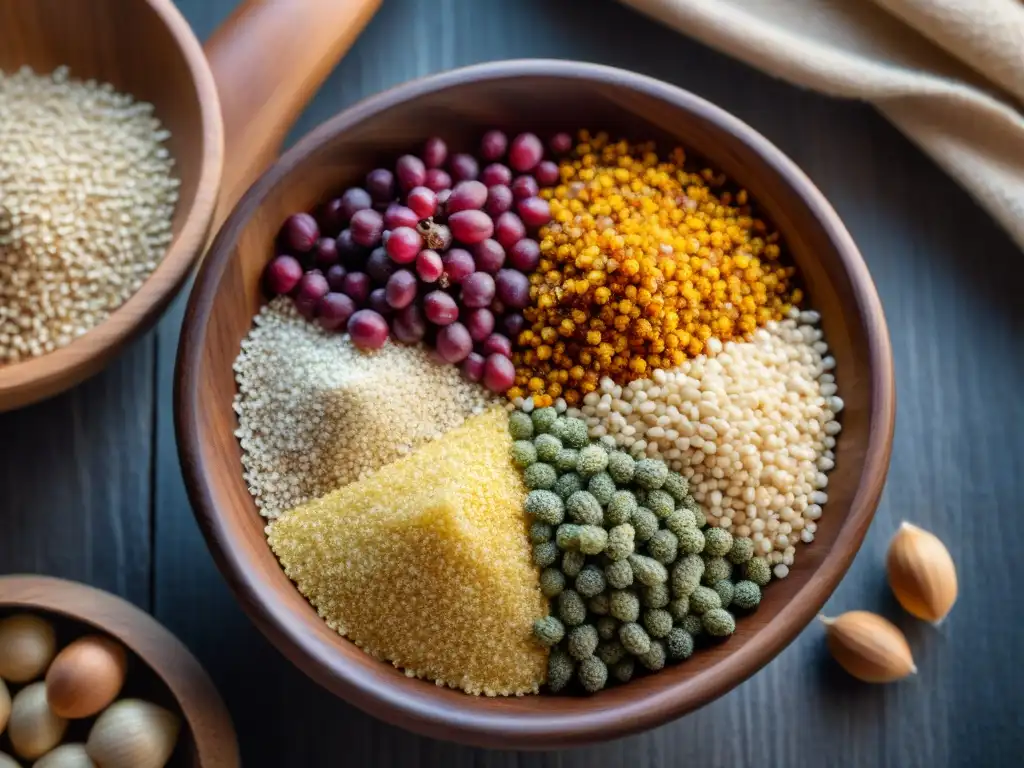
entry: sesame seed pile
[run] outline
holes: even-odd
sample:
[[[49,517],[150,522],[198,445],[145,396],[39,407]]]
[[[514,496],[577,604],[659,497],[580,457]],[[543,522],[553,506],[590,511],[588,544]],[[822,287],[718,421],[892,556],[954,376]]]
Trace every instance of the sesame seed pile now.
[[[487,392],[462,379],[457,368],[432,362],[424,349],[391,343],[374,352],[359,351],[347,338],[323,330],[301,317],[288,297],[279,297],[261,309],[234,365],[238,387],[234,407],[239,419],[237,434],[243,451],[244,476],[262,514],[269,518],[339,488],[397,460],[427,442],[462,424],[469,415],[481,412],[491,400]]]
[[[475,694],[500,695],[535,693],[544,680],[548,653],[532,640],[532,622],[548,614],[527,538],[523,505],[526,493],[519,471],[512,465],[507,413],[494,406],[435,441],[370,476],[277,518],[267,526],[269,542],[290,577],[330,626],[374,656],[391,662],[408,673]]]
[[[172,176],[173,161],[164,144],[170,135],[153,115],[153,106],[117,92],[108,84],[71,80],[65,67],[43,77],[26,68],[12,74],[0,73],[0,365],[55,351],[98,325],[135,293],[158,264],[172,240],[171,223],[178,197],[179,181]]]
[[[812,542],[827,498],[828,472],[834,465],[835,437],[842,428],[835,415],[843,408],[832,371],[835,365],[817,323],[818,313],[792,311],[782,323],[773,321],[755,333],[751,342],[727,342],[714,357],[699,356],[670,371],[655,371],[650,379],[636,380],[623,387],[604,379],[598,391],[587,396],[579,413],[585,418],[592,436],[609,435],[634,454],[662,459],[688,479],[695,499],[704,507],[711,523],[753,540],[759,554],[766,556],[778,577],[785,577],[794,561],[796,541]]]

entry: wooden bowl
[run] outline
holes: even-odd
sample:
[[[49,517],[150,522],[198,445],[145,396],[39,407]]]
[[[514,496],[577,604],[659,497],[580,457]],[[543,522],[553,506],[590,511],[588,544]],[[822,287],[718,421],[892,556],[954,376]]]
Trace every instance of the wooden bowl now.
[[[489,747],[556,748],[609,739],[656,726],[691,711],[730,690],[777,655],[817,613],[850,565],[878,503],[888,466],[894,422],[894,381],[889,339],[879,298],[855,244],[824,197],[789,159],[750,127],[715,106],[680,89],[637,74],[591,64],[533,60],[484,64],[414,81],[357,104],[314,130],[278,161],[242,198],[216,239],[195,284],[184,325],[176,375],[175,411],[180,456],[193,507],[218,564],[247,611],[274,644],[317,682],[374,715],[423,734]],[[290,212],[307,209],[363,177],[367,170],[421,145],[429,135],[441,135],[455,148],[474,148],[485,128],[541,132],[582,127],[687,146],[747,189],[781,231],[804,278],[811,305],[821,310],[823,327],[837,362],[836,377],[846,406],[829,487],[830,500],[813,544],[803,547],[789,577],[770,586],[757,613],[739,622],[735,637],[677,666],[588,698],[543,695],[509,699],[475,698],[416,679],[372,658],[328,628],[284,574],[265,540],[264,524],[243,482],[232,402],[236,389],[231,365],[261,303],[260,274],[271,256],[275,231]]]
[[[80,635],[97,632],[110,636],[125,646],[130,653],[128,676],[123,694],[141,697],[179,713],[184,723],[170,768],[237,768],[240,764],[238,744],[230,715],[209,677],[185,646],[153,618],[121,598],[85,585],[49,577],[19,576],[0,577],[0,617],[24,611],[52,619],[57,626],[60,648]],[[88,730],[73,720],[69,729]],[[84,733],[79,733],[74,739],[84,741]]]
[[[376,9],[381,0],[340,0],[330,3],[308,0],[274,3],[245,0],[208,44],[206,54],[172,0],[4,0],[0,5],[0,71],[14,71],[26,64],[42,74],[66,64],[74,77],[112,82],[117,89],[155,105],[156,115],[171,133],[169,144],[181,184],[179,202],[172,222],[174,239],[160,265],[130,299],[93,330],[50,354],[0,367],[0,412],[17,408],[61,392],[100,370],[125,344],[152,325],[179,290],[204,249],[218,209],[226,211],[275,156],[288,127]],[[265,54],[271,46],[275,54],[270,62]]]

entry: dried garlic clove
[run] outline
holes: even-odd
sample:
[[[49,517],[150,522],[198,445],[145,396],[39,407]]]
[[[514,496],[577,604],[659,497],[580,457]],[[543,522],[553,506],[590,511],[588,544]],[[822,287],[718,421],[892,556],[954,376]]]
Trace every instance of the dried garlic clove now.
[[[916,672],[909,646],[902,632],[892,623],[880,616],[866,611],[850,611],[835,618],[819,617],[826,628],[828,649],[835,659],[849,674],[863,681],[871,683],[883,683],[898,680]]]
[[[956,569],[949,552],[941,540],[931,533],[904,521],[891,541],[887,557],[887,569],[889,584],[897,599],[905,610],[916,617],[937,624],[947,615],[955,603],[958,593],[958,586]]]

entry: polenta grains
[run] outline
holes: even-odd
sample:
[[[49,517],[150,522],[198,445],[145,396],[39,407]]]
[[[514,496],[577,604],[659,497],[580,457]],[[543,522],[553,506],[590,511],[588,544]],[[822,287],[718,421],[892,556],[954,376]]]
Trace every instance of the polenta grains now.
[[[295,212],[283,221],[262,279],[271,300],[259,313],[235,363],[242,470],[281,566],[328,625],[374,656],[416,676],[477,695],[593,693],[684,661],[703,646],[727,641],[773,579],[787,578],[801,546],[814,540],[835,459],[843,404],[818,313],[797,307],[804,300],[777,233],[757,216],[749,196],[712,170],[692,166],[681,148],[659,155],[652,143],[612,142],[605,134],[549,137],[488,131],[474,154],[451,151],[439,136],[311,210]]]
[[[724,178],[708,169],[693,173],[685,169],[682,148],[660,160],[652,144],[611,143],[606,135],[583,132],[572,156],[562,161],[558,185],[541,193],[550,203],[553,221],[540,230],[540,262],[530,277],[530,306],[523,312],[529,325],[517,338],[521,349],[515,353],[516,383],[512,396],[535,395],[561,396],[574,406],[606,376],[620,384],[648,376],[653,370],[671,368],[705,351],[713,338],[722,341],[745,337],[770,320],[779,320],[801,294],[790,287],[794,269],[780,264],[779,236],[752,215],[746,191],[727,192]]]

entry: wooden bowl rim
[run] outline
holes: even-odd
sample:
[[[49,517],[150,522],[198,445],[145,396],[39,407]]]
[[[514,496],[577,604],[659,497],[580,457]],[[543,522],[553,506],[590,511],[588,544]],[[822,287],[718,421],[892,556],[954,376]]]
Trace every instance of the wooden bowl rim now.
[[[607,66],[566,60],[523,59],[477,64],[407,82],[353,105],[311,131],[269,169],[240,200],[218,234],[197,277],[186,312],[175,374],[175,418],[180,461],[193,510],[220,569],[252,619],[273,644],[318,683],[377,717],[423,734],[479,746],[527,749],[559,748],[608,740],[655,727],[705,705],[747,679],[783,650],[817,614],[850,566],[877,506],[889,465],[895,417],[895,389],[891,348],[882,306],[862,256],[834,210],[807,176],[782,152],[746,123],[690,92],[647,76]],[[418,697],[382,684],[366,670],[380,662],[368,656],[356,664],[339,656],[331,643],[301,633],[292,617],[303,599],[297,589],[292,597],[279,596],[257,569],[248,567],[251,553],[235,544],[230,526],[215,507],[210,489],[214,478],[203,464],[201,438],[205,428],[197,416],[202,383],[199,374],[206,330],[217,299],[216,289],[234,253],[239,234],[270,192],[297,166],[351,126],[408,100],[473,82],[506,80],[523,76],[582,80],[611,84],[637,91],[720,126],[756,152],[799,196],[832,240],[848,277],[860,317],[875,328],[867,336],[874,407],[869,420],[869,436],[858,488],[834,545],[813,576],[769,624],[760,629],[757,637],[707,669],[665,690],[610,707],[602,706],[597,696],[588,710],[571,712],[476,711],[475,699],[466,695],[464,705],[431,707],[433,686],[425,685]]]
[[[236,768],[240,763],[238,743],[231,717],[216,688],[201,665],[182,642],[154,618],[121,597],[84,584],[47,576],[14,575],[0,577],[0,607],[57,614],[93,628],[116,639],[141,659],[167,686],[177,703],[192,735],[201,766],[212,768]],[[96,612],[113,621],[113,626],[101,624],[90,612]]]
[[[183,227],[157,267],[134,294],[101,323],[67,345],[50,353],[12,364],[0,365],[0,412],[22,407],[60,393],[96,371],[122,346],[147,329],[162,312],[180,289],[206,244],[218,200],[224,159],[224,130],[219,97],[213,74],[201,45],[190,26],[172,0],[138,0],[149,6],[162,20],[184,57],[199,102],[203,148],[195,195]]]

